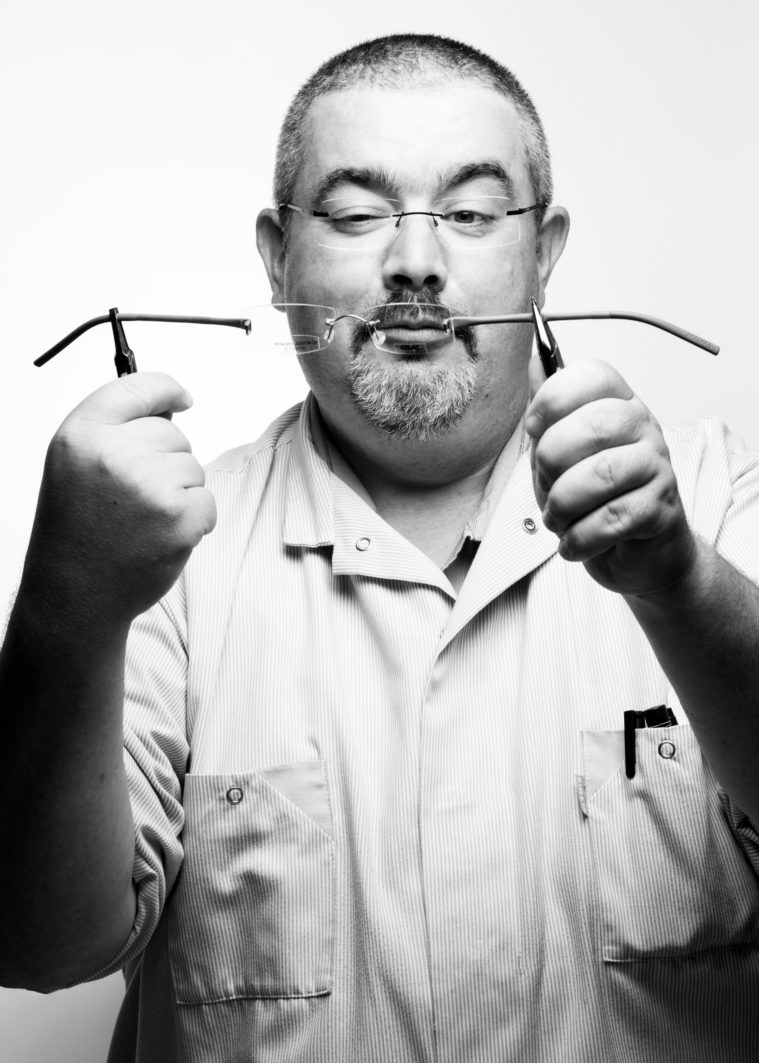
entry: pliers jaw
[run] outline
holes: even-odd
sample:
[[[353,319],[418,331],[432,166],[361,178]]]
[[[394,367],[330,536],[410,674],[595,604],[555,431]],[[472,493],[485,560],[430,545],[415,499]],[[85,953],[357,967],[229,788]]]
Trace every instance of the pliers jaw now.
[[[550,377],[559,369],[565,368],[558,345],[550,328],[543,318],[534,297],[531,301],[531,305],[537,348],[546,378]]]
[[[122,323],[118,317],[118,307],[109,309],[109,314],[115,342],[115,353],[114,362],[116,367],[117,375],[120,377],[137,372],[136,360],[133,352],[128,345]]]

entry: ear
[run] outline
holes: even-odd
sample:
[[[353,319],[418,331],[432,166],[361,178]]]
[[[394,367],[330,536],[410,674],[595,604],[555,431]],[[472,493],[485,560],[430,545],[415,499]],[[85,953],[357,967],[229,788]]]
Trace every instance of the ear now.
[[[272,303],[285,303],[284,292],[284,284],[285,262],[283,232],[279,212],[272,208],[266,208],[259,213],[256,223],[256,244],[265,267],[272,291]]]
[[[545,289],[553,269],[562,253],[569,233],[570,221],[568,213],[565,208],[558,206],[550,206],[546,211],[541,225],[538,257],[539,291],[538,304],[542,307],[545,297]]]

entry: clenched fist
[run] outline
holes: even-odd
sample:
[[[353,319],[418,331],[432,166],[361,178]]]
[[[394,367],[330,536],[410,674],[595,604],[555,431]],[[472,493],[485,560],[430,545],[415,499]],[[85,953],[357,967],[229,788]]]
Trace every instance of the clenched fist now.
[[[579,362],[543,381],[538,365],[531,366],[531,383],[535,394],[526,414],[526,428],[532,438],[533,482],[545,525],[560,538],[559,553],[568,560],[583,562],[590,575],[606,588],[627,595],[653,594],[669,589],[687,574],[696,559],[697,547],[685,515],[663,434],[653,415],[614,368],[600,361]]]
[[[205,476],[184,434],[170,421],[171,413],[188,409],[192,400],[177,382],[164,374],[138,373],[107,384],[85,399],[63,422],[49,446],[28,558],[39,579],[44,578],[52,596],[81,599],[81,609],[92,610],[105,621],[126,624],[165,594],[181,572],[195,546],[216,524],[215,500],[204,486]]]

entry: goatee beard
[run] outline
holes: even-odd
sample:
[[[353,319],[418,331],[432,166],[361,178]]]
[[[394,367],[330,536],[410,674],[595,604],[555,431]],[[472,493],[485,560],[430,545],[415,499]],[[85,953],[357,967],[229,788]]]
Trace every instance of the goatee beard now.
[[[454,365],[441,366],[430,361],[423,355],[412,355],[392,363],[379,361],[366,326],[358,325],[354,333],[352,347],[353,354],[348,377],[352,396],[357,407],[374,426],[387,433],[391,438],[421,442],[439,438],[460,422],[476,390],[477,374],[477,353],[474,332],[468,329],[456,337],[463,342],[467,356],[465,361]],[[399,302],[443,306],[433,293],[426,292],[414,294],[394,292],[384,305]]]
[[[440,437],[460,422],[475,392],[477,372],[472,359],[453,367],[435,365],[423,358],[391,364],[380,364],[375,356],[361,352],[351,363],[349,377],[352,396],[358,408],[370,422],[393,438],[423,442]]]

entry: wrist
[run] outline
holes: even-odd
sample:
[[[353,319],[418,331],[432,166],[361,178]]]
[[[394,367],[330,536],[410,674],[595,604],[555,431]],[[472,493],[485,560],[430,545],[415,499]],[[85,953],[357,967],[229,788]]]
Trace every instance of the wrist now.
[[[110,647],[117,653],[123,652],[131,621],[120,609],[106,607],[105,595],[99,594],[85,574],[73,573],[63,564],[38,565],[27,559],[8,624],[8,635],[19,634],[25,643],[42,648],[48,653],[56,656],[82,650],[102,653]]]
[[[670,581],[657,588],[643,592],[630,594],[625,597],[633,611],[650,612],[662,611],[671,612],[675,610],[688,608],[706,593],[713,580],[719,559],[714,549],[693,533],[689,533],[689,541],[679,549],[681,560]]]

